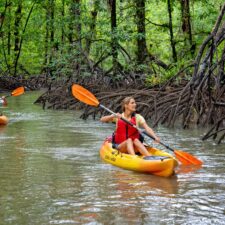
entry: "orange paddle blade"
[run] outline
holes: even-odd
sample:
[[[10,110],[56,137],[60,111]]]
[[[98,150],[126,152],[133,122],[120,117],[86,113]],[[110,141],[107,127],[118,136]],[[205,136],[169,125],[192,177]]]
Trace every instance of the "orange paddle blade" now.
[[[86,89],[79,85],[75,84],[73,84],[72,87],[72,92],[73,96],[82,102],[83,102],[89,105],[97,107],[99,106],[99,102],[95,96],[90,92]]]
[[[186,152],[175,150],[174,153],[178,160],[184,165],[202,165],[203,163],[203,162],[192,155]]]
[[[178,160],[184,165],[201,165],[204,163],[198,159],[190,154],[182,151],[175,150],[168,145],[165,144],[160,141],[159,144],[163,145],[165,147],[169,150],[173,152],[174,152],[175,155]],[[144,134],[154,140],[156,139],[154,138],[146,132],[144,131],[141,133]]]
[[[24,93],[24,87],[20,87],[16,88],[16,89],[12,91],[11,96],[18,96]]]

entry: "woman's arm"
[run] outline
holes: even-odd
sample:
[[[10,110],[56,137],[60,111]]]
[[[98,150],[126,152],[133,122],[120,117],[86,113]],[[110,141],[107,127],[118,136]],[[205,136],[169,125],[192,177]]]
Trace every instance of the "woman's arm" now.
[[[116,118],[115,115],[111,114],[113,115],[109,115],[101,117],[100,120],[102,122],[113,122],[115,119]]]
[[[115,122],[115,123],[118,121],[116,120],[122,117],[122,114],[118,113],[115,114],[113,114],[101,117],[100,120],[102,122]]]
[[[161,142],[160,141],[160,138],[156,135],[152,128],[151,129],[145,121],[143,124],[142,122],[142,126],[148,134],[154,138],[157,143]]]

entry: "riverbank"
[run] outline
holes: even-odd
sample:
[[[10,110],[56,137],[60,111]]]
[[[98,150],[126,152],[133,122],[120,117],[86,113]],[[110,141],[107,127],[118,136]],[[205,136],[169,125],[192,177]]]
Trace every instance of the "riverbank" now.
[[[224,115],[225,111],[223,104],[213,103],[206,88],[199,91],[198,86],[195,89],[191,84],[191,80],[186,80],[183,76],[178,79],[169,79],[166,83],[150,87],[146,86],[143,78],[137,78],[135,82],[129,81],[124,82],[121,80],[115,81],[107,79],[102,76],[96,76],[85,78],[70,77],[56,78],[45,75],[31,77],[27,79],[20,77],[16,79],[9,77],[0,77],[1,87],[12,89],[20,85],[25,86],[26,90],[38,90],[45,87],[44,93],[33,103],[41,105],[43,109],[83,110],[81,118],[86,119],[90,116],[94,119],[107,113],[100,108],[90,107],[76,100],[71,93],[71,88],[72,84],[77,83],[81,85],[93,93],[99,100],[101,104],[105,105],[115,112],[120,112],[120,104],[123,98],[127,96],[133,96],[139,105],[137,109],[147,120],[151,120],[154,128],[160,124],[170,127],[177,125],[185,129],[191,129],[193,126],[202,127],[206,126],[211,128],[202,139],[205,140],[212,137],[220,143],[225,139]]]

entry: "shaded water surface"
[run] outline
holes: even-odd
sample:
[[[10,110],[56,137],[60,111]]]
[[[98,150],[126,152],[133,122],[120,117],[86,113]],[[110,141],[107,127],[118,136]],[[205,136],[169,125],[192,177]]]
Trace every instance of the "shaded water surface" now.
[[[224,144],[218,146],[210,141],[203,143],[199,138],[204,132],[200,130],[182,130],[176,129],[170,130],[160,127],[156,131],[164,142],[175,148],[183,150],[195,155],[205,162],[201,169],[195,170],[185,167],[177,167],[177,176],[170,178],[164,178],[123,170],[103,162],[99,157],[99,149],[105,137],[111,134],[114,126],[110,124],[104,124],[91,119],[84,121],[79,118],[80,112],[43,110],[40,106],[32,104],[40,93],[34,92],[22,96],[9,98],[9,104],[7,108],[0,108],[2,112],[9,117],[10,121],[6,127],[0,127],[0,224],[132,224],[225,224],[225,168],[224,161],[225,151]]]

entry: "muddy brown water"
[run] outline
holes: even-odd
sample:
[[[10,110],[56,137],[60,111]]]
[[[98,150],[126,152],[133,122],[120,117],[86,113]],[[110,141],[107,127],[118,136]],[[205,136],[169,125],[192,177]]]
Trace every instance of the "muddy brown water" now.
[[[162,127],[157,128],[157,132],[163,142],[173,147],[193,154],[205,162],[201,169],[182,167],[176,168],[177,175],[171,178],[165,178],[124,170],[105,163],[99,158],[99,150],[104,138],[112,133],[114,126],[110,124],[103,124],[90,118],[86,121],[79,119],[80,112],[44,110],[33,103],[40,94],[39,92],[33,92],[17,97],[10,97],[8,107],[0,109],[10,120],[8,125],[0,128],[0,224],[118,224],[225,224],[225,165],[224,161],[225,151],[224,143],[218,146],[211,139],[204,143],[199,138],[204,134],[204,130],[194,129],[190,130],[170,129]],[[161,146],[155,145],[155,147],[161,148]]]

